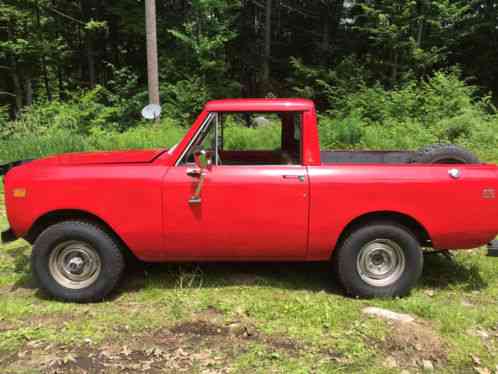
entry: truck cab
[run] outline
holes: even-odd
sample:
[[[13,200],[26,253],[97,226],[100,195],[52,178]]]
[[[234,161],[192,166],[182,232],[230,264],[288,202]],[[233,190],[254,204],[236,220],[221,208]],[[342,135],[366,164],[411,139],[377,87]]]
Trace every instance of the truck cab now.
[[[305,100],[282,101],[278,100],[230,100],[210,102],[183,141],[171,155],[172,166],[165,178],[165,216],[175,213],[176,220],[164,220],[165,244],[164,256],[185,259],[194,257],[206,259],[223,259],[236,258],[242,260],[258,259],[305,260],[307,253],[309,197],[309,183],[306,167],[320,161],[316,130],[316,118],[312,102]],[[230,140],[224,130],[230,123],[243,122],[253,127],[255,118],[263,119],[281,128],[281,135],[271,144],[271,148],[249,149],[243,145],[237,147],[228,145]],[[210,155],[209,166],[204,172],[204,181],[197,200],[190,200],[201,175],[196,170],[194,153],[199,150],[207,151]]]

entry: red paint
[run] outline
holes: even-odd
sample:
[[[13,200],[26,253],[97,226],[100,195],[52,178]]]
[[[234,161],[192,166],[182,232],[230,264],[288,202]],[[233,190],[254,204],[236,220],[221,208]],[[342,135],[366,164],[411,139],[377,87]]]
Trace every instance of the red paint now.
[[[128,151],[97,152],[91,152],[71,153],[60,155],[58,156],[60,164],[67,165],[103,164],[124,163],[140,163],[149,162],[163,152],[163,150],[132,150]]]
[[[324,260],[329,258],[343,229],[354,219],[373,212],[396,212],[411,217],[426,229],[436,249],[470,248],[485,244],[498,234],[498,204],[495,199],[481,197],[483,189],[498,189],[498,170],[495,165],[458,165],[462,176],[456,180],[448,176],[449,165],[393,165],[379,164],[321,165],[315,109],[311,101],[296,99],[238,99],[209,102],[182,141],[171,151],[131,151],[66,154],[38,160],[13,168],[5,177],[5,194],[9,223],[18,236],[26,235],[36,220],[48,213],[61,210],[76,210],[91,214],[106,222],[139,258],[151,261],[198,260]],[[196,179],[186,175],[187,166],[175,166],[176,162],[209,113],[214,111],[281,112],[303,112],[302,165],[248,166],[214,166],[208,171],[202,193],[202,203],[196,207],[187,202],[195,187]],[[14,198],[12,190],[19,187],[28,189],[26,198]],[[251,158],[272,157],[270,153],[254,152]],[[296,176],[304,176],[304,181],[300,181]]]
[[[303,99],[297,99],[293,98],[289,99],[267,99],[257,98],[255,99],[234,99],[216,100],[208,102],[205,107],[204,110],[208,112],[290,112],[297,112],[314,111],[314,104],[311,100]]]
[[[185,165],[171,168],[164,182],[164,217],[175,217],[164,221],[164,250],[157,254],[166,258],[185,259],[193,257],[212,258],[246,258],[250,257],[267,258],[304,258],[306,254],[308,230],[308,183],[293,179],[284,179],[284,175],[305,175],[306,171],[304,166],[281,165],[283,166],[214,166],[210,171],[202,190],[202,203],[197,206],[189,206],[188,201],[195,187],[193,179],[187,176]],[[296,213],[290,215],[291,210]]]

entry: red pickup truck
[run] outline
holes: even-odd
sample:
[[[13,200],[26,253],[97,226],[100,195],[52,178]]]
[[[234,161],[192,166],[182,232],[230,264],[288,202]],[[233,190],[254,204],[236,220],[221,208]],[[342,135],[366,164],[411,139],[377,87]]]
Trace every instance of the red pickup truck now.
[[[495,165],[478,163],[459,163],[458,157],[440,156],[437,164],[423,164],[418,153],[410,152],[320,152],[316,113],[312,101],[299,99],[234,99],[208,102],[185,137],[171,149],[64,154],[31,161],[18,161],[3,166],[6,205],[10,229],[1,235],[4,242],[21,237],[33,244],[32,269],[40,287],[59,299],[82,302],[102,299],[114,289],[123,274],[127,252],[144,261],[331,261],[332,269],[348,294],[363,297],[389,297],[406,295],[421,275],[423,264],[422,246],[440,250],[474,248],[490,242],[498,233],[498,204],[496,197],[498,170]],[[245,121],[251,125],[251,116],[258,117],[261,126],[279,126],[279,144],[271,149],[235,149],[229,147],[225,125]],[[489,254],[497,255],[496,247],[490,247]]]

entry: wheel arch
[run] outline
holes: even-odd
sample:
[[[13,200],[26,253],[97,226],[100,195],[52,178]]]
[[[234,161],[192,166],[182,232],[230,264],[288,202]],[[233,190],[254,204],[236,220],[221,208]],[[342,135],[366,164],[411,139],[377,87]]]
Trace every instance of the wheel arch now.
[[[71,220],[76,220],[90,222],[98,226],[111,236],[119,243],[121,248],[125,251],[126,256],[132,255],[131,256],[135,257],[129,247],[109,224],[100,217],[87,211],[75,209],[62,209],[48,212],[42,215],[35,220],[29,229],[27,233],[23,238],[31,244],[33,244],[41,233],[50,226],[60,222]]]
[[[333,252],[337,249],[349,234],[356,229],[369,223],[378,221],[398,223],[411,231],[419,242],[421,246],[431,246],[432,241],[428,231],[418,220],[407,214],[394,211],[373,211],[361,215],[351,220],[343,229],[337,241]]]

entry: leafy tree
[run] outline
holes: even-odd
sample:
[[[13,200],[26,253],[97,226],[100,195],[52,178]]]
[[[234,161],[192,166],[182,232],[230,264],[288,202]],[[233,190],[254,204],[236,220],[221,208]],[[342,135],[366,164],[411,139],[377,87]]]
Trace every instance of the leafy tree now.
[[[365,56],[379,75],[380,81],[389,82],[393,86],[414,76],[421,76],[430,69],[444,64],[449,52],[448,45],[453,38],[459,20],[464,17],[469,8],[467,5],[449,0],[435,1],[423,0],[395,1],[384,1],[382,2],[364,1],[356,3],[354,30],[358,31],[368,43],[363,43],[366,52]]]
[[[303,95],[317,99],[323,109],[337,104],[336,99],[365,87],[379,86],[390,89],[419,82],[439,70],[459,66],[465,79],[472,79],[484,93],[490,91],[496,103],[498,83],[498,0],[315,0],[156,0],[160,88],[169,109],[173,111],[177,102],[177,109],[196,111],[204,99],[228,96]],[[135,119],[139,108],[148,102],[145,93],[146,83],[145,15],[143,1],[129,0],[4,0],[0,6],[0,106],[8,106],[9,117],[13,118],[26,106],[38,101],[55,100],[70,101],[74,91],[100,86],[129,109],[130,119],[125,121],[124,128]]]

